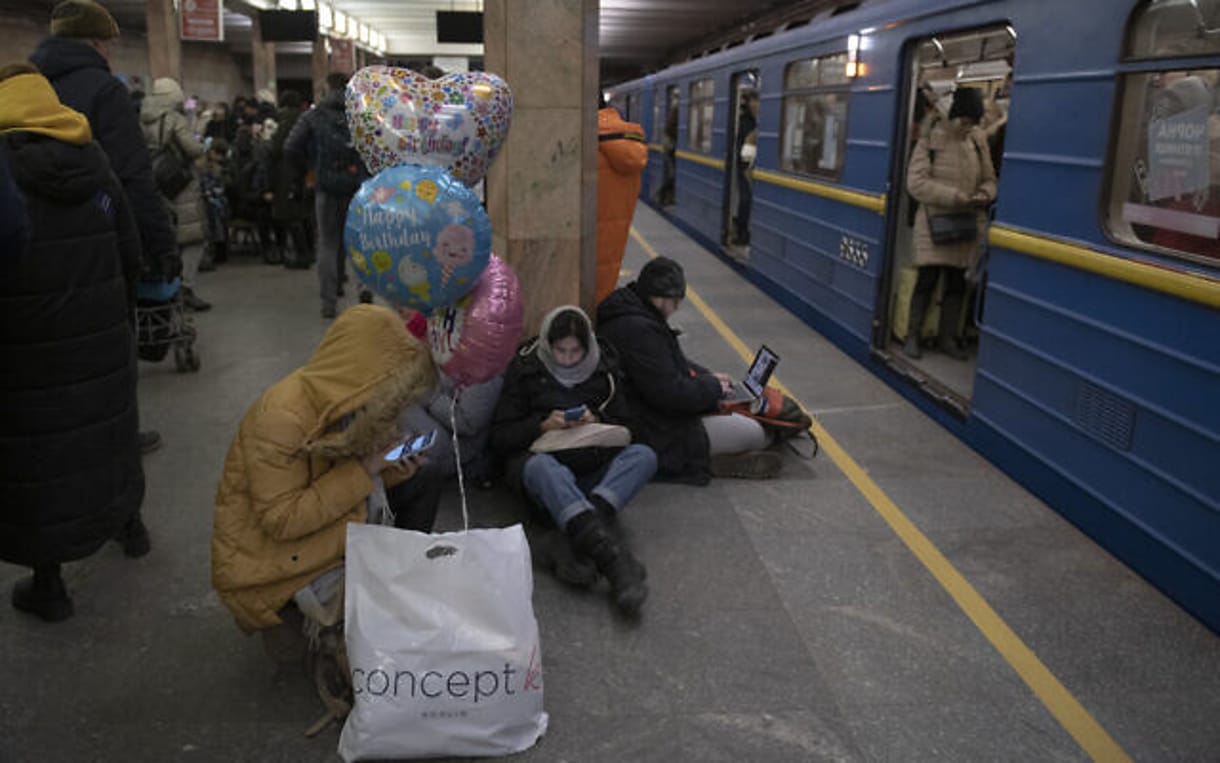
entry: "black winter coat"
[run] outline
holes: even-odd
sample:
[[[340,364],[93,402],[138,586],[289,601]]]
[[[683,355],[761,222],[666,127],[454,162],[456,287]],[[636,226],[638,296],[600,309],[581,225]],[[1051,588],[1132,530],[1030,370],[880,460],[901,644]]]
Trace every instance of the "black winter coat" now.
[[[585,405],[604,423],[626,425],[636,435],[635,419],[613,349],[601,344],[601,359],[595,372],[584,382],[569,388],[557,382],[536,355],[536,337],[520,345],[505,375],[500,398],[493,416],[489,445],[504,464],[506,483],[520,492],[524,466],[531,454],[529,447],[542,433],[541,424],[553,411]],[[597,448],[578,453],[566,452],[564,462],[578,476],[595,470],[609,461],[618,449]]]
[[[284,153],[284,146],[296,123],[302,116],[299,108],[285,107],[280,109],[277,115],[277,128],[269,142],[269,150],[266,155],[268,176],[274,196],[271,203],[272,219],[281,222],[300,222],[307,218],[309,210],[302,176],[294,165],[293,160]]]
[[[131,314],[139,257],[139,233],[121,188],[98,144],[75,146],[20,131],[0,138],[0,150],[24,199],[24,232],[17,245],[0,251],[0,558],[25,567],[86,558],[115,535],[143,501],[144,480],[137,443],[136,358]]]
[[[63,104],[85,115],[89,122],[94,138],[101,146],[129,201],[141,237],[143,277],[148,280],[176,277],[181,269],[177,241],[165,203],[154,182],[150,158],[138,114],[124,85],[111,74],[108,63],[98,52],[81,41],[53,36],[43,39],[29,59],[51,83]]]
[[[705,369],[689,361],[681,350],[675,333],[651,303],[638,295],[634,283],[617,289],[604,299],[597,308],[598,333],[611,343],[617,352],[640,417],[642,440],[658,453],[658,479],[702,485],[710,480],[708,438],[701,422],[701,415],[715,413],[722,395],[719,380]]]

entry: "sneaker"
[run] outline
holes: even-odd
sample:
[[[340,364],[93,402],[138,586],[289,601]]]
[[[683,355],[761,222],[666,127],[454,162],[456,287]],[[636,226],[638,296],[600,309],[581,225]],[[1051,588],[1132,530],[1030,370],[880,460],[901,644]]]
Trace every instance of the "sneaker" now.
[[[755,450],[732,454],[724,454],[713,456],[711,460],[710,469],[713,476],[749,479],[768,479],[776,477],[780,472],[782,464],[782,454],[769,450]]]
[[[150,537],[146,527],[138,514],[128,521],[115,539],[122,547],[124,555],[130,558],[139,558],[149,553],[151,549]]]
[[[58,622],[72,617],[74,613],[74,606],[59,575],[37,579],[33,576],[17,581],[12,592],[12,604],[17,610],[34,615],[47,622]]]
[[[160,448],[163,443],[162,439],[158,431],[154,430],[139,431],[137,436],[139,449],[142,455],[150,453]]]

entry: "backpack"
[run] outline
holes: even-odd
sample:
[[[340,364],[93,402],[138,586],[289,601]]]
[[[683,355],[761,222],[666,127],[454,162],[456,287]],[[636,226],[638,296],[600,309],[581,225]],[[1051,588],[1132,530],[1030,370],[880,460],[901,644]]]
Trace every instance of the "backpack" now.
[[[816,436],[812,431],[813,419],[793,398],[772,387],[765,387],[761,397],[757,402],[749,401],[722,403],[720,409],[722,413],[736,413],[753,419],[759,423],[767,433],[771,435],[776,443],[790,443],[807,435],[812,444],[811,450],[806,453],[795,447],[792,449],[807,458],[813,458],[820,448]]]
[[[316,177],[319,189],[328,194],[339,196],[352,196],[369,176],[359,155],[352,143],[344,112],[330,109],[317,109],[315,124],[317,154]]]
[[[161,114],[158,125],[158,145],[150,151],[150,155],[154,180],[160,193],[172,201],[188,186],[193,178],[193,173],[174,145],[166,143],[164,137],[164,126],[165,114]]]

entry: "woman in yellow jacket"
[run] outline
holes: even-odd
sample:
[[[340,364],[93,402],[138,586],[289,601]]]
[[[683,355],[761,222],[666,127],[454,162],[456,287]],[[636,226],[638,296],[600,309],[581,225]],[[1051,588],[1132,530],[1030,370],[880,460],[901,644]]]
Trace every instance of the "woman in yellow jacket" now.
[[[404,408],[428,397],[437,379],[428,348],[409,334],[400,317],[388,308],[360,304],[340,314],[306,364],[269,388],[247,412],[228,451],[216,500],[212,545],[212,582],[243,631],[268,629],[281,623],[280,612],[298,591],[321,575],[343,565],[347,522],[366,522],[374,508],[386,505],[384,489],[412,476],[417,469],[412,461],[385,461],[385,454],[403,439],[396,420]],[[420,530],[430,530],[432,515],[416,520]]]
[[[642,172],[647,162],[647,150],[642,126],[624,121],[613,107],[607,106],[598,111],[599,137],[598,170],[597,276],[595,301],[599,303],[616,288],[627,237],[640,187]]]

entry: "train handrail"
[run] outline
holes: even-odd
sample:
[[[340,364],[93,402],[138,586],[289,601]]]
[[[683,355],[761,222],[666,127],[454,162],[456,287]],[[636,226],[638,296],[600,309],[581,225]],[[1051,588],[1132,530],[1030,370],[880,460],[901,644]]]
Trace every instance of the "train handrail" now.
[[[1087,247],[1001,225],[991,225],[988,238],[991,245],[1066,265],[1073,268],[1090,272],[1220,309],[1220,280],[1205,275],[1174,270],[1109,254]]]
[[[755,180],[769,183],[820,196],[867,209],[883,215],[886,207],[886,194],[873,194],[847,189],[813,181],[795,178],[766,170],[755,169],[752,174]]]

